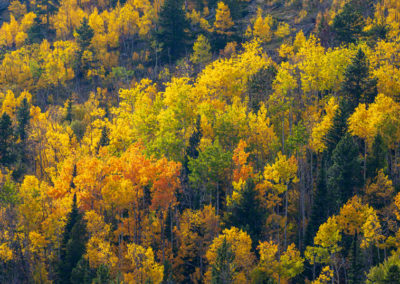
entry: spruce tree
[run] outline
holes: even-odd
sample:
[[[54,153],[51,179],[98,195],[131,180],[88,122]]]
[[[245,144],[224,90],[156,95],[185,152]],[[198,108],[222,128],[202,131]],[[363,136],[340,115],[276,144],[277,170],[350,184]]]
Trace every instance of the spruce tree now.
[[[365,283],[363,277],[364,279],[363,262],[363,256],[362,258],[357,232],[354,236],[351,246],[349,254],[349,260],[350,266],[348,274],[348,283],[351,284],[358,284]]]
[[[238,202],[234,202],[232,206],[226,211],[225,220],[226,218],[226,227],[230,227],[233,226],[241,229],[249,234],[252,239],[253,246],[257,246],[262,236],[263,229],[265,222],[266,212],[261,203],[257,195],[257,192],[255,188],[255,184],[253,180],[249,179],[246,183],[246,185]]]
[[[93,283],[96,284],[106,284],[111,283],[111,280],[110,271],[109,267],[103,264],[101,264],[97,269],[96,273],[96,277],[93,279]]]
[[[351,2],[346,3],[343,9],[340,13],[335,16],[333,23],[333,29],[336,35],[337,40],[341,43],[355,43],[359,39],[362,34],[363,28],[365,24],[365,20],[353,1],[349,1]]]
[[[67,114],[66,112],[65,120],[70,123],[72,122],[72,100],[68,99],[67,104]]]
[[[88,23],[88,20],[85,16],[82,21],[80,26],[76,29],[76,41],[79,47],[76,62],[76,66],[79,76],[83,76],[89,68],[90,67],[88,62],[82,62],[82,57],[85,51],[89,50],[90,45],[93,37],[94,35],[94,30],[90,27]]]
[[[76,266],[72,269],[71,274],[70,283],[73,284],[92,284],[95,276],[96,271],[90,267],[88,260],[81,258],[78,262]]]
[[[340,100],[339,107],[336,112],[333,118],[333,123],[327,134],[324,138],[327,147],[326,152],[326,156],[329,160],[331,155],[333,151],[336,147],[339,142],[346,133],[347,131],[347,120],[350,115],[349,104],[344,100]]]
[[[5,112],[4,112],[0,119],[0,161],[1,165],[5,166],[9,166],[10,165],[14,162],[15,158],[15,148],[16,144],[14,133],[10,116]]]
[[[345,72],[345,79],[342,85],[341,90],[342,94],[345,99],[349,103],[351,112],[357,107],[359,103],[372,103],[377,95],[377,83],[376,79],[370,79],[369,65],[365,54],[360,48],[356,55],[352,60],[351,64],[347,68]]]
[[[371,153],[368,155],[367,160],[367,177],[370,178],[374,178],[377,174],[380,169],[385,169],[386,165],[386,158],[387,148],[385,144],[381,135],[377,133],[377,135],[374,139],[374,140]]]
[[[212,266],[212,275],[211,284],[228,284],[232,283],[233,279],[233,268],[232,264],[235,258],[234,254],[229,243],[228,244],[225,237],[222,243],[217,250],[217,255],[216,262]]]
[[[156,38],[158,42],[162,44],[162,57],[172,63],[182,55],[185,50],[185,46],[187,35],[185,30],[189,27],[188,23],[186,19],[185,13],[182,8],[182,0],[166,0],[163,5],[159,14],[158,29],[156,33]]]
[[[17,109],[17,126],[16,133],[17,135],[20,139],[22,143],[25,143],[27,138],[27,129],[29,125],[30,115],[30,107],[26,98],[24,98],[21,103],[21,104]]]
[[[304,247],[313,245],[313,241],[314,237],[320,226],[322,224],[326,221],[327,217],[327,212],[326,208],[327,200],[326,167],[326,154],[323,154],[322,160],[320,165],[316,183],[316,188],[313,200],[313,204],[311,210],[311,215],[307,226],[305,240],[305,245]]]
[[[61,245],[60,261],[59,266],[59,282],[63,284],[71,283],[71,278],[73,270],[76,268],[78,263],[81,259],[85,252],[85,248],[87,240],[87,236],[86,225],[83,218],[82,214],[79,210],[77,206],[76,194],[74,194],[72,207],[71,211],[68,215],[66,224]],[[76,277],[76,270],[73,276]]]
[[[359,150],[357,145],[354,141],[350,134],[346,134],[339,142],[332,154],[332,164],[327,173],[328,177],[327,183],[328,193],[328,198],[327,202],[330,206],[327,207],[333,210],[333,212],[328,212],[329,214],[336,213],[343,204],[354,194],[357,187],[361,185],[362,175],[361,163],[359,159]]]

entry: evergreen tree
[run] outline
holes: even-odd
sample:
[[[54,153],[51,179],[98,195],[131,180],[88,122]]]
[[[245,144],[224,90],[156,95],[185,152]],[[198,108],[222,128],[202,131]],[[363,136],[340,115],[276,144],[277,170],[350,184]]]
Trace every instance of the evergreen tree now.
[[[374,139],[371,152],[367,158],[367,177],[372,178],[374,178],[377,174],[377,172],[381,169],[385,169],[386,165],[386,158],[387,148],[385,144],[381,135],[377,133],[377,135]]]
[[[85,16],[82,21],[80,26],[76,29],[76,40],[78,45],[81,52],[88,49],[91,43],[91,41],[94,35],[94,33],[93,29],[89,26],[88,21],[88,20]]]
[[[8,166],[14,162],[15,158],[15,142],[16,144],[14,133],[10,116],[5,112],[4,112],[0,119],[0,163],[5,166]]]
[[[327,200],[326,168],[326,154],[323,154],[322,160],[320,165],[316,183],[316,189],[313,200],[313,204],[311,210],[311,215],[307,226],[305,240],[305,245],[304,247],[313,245],[313,241],[314,237],[320,226],[322,224],[326,221],[327,217],[327,212],[326,208]]]
[[[241,197],[238,203],[234,202],[234,204],[230,207],[226,213],[225,217],[226,221],[226,227],[230,227],[233,226],[241,229],[249,234],[252,239],[253,246],[257,246],[262,236],[263,228],[265,223],[266,211],[263,207],[257,195],[257,192],[255,188],[255,184],[253,180],[249,179],[247,182]]]
[[[35,13],[39,16],[37,17],[38,19],[42,18],[40,16],[45,16],[46,18],[46,23],[47,29],[49,28],[50,24],[50,16],[54,14],[58,11],[60,4],[58,0],[36,0],[34,3],[36,4],[35,9]]]
[[[21,105],[17,108],[17,126],[16,133],[19,138],[20,138],[21,142],[21,143],[25,143],[27,138],[27,129],[29,124],[30,116],[30,107],[26,98],[25,97],[22,101]]]
[[[341,43],[354,43],[361,37],[363,29],[365,23],[364,19],[362,15],[353,1],[349,1],[351,2],[346,3],[343,9],[340,13],[335,16],[333,23],[333,29],[336,34],[337,40]]]
[[[45,37],[45,32],[48,27],[44,24],[42,22],[40,18],[41,17],[36,17],[33,24],[28,30],[27,32],[28,36],[28,43],[32,44],[35,43],[41,43]]]
[[[78,262],[76,266],[72,269],[70,281],[71,284],[92,284],[93,280],[96,271],[90,268],[88,260],[81,258]]]
[[[97,146],[97,150],[96,148],[97,154],[98,152],[100,148],[100,147],[104,147],[108,145],[110,140],[109,140],[107,127],[105,126],[102,128],[101,137]]]
[[[79,210],[77,206],[76,194],[74,194],[72,207],[71,211],[68,215],[67,222],[65,227],[62,241],[61,246],[60,260],[59,267],[59,280],[61,284],[71,283],[71,279],[72,273],[74,276],[74,278],[78,277],[78,271],[81,270],[83,263],[75,270],[74,274],[71,272],[76,268],[78,263],[81,259],[85,252],[85,247],[87,240],[86,224],[85,223],[82,214]]]
[[[109,267],[105,265],[101,264],[97,269],[96,273],[96,277],[93,279],[93,283],[96,284],[106,284],[111,283],[111,279]]]
[[[188,23],[186,19],[185,13],[182,8],[182,0],[166,0],[163,5],[159,14],[158,29],[156,33],[156,38],[158,42],[162,44],[162,54],[163,58],[167,59],[171,63],[178,59],[181,54],[185,51],[185,46],[187,35],[185,30],[189,27]]]
[[[356,233],[354,236],[353,240],[349,254],[349,258],[350,266],[348,274],[348,283],[351,284],[358,284],[365,283],[363,277],[364,279],[363,262],[363,258],[361,254],[361,250],[360,250],[358,238]]]
[[[85,16],[82,21],[80,26],[76,29],[76,40],[79,48],[78,50],[76,66],[78,70],[80,76],[84,75],[89,68],[90,62],[83,62],[82,58],[85,51],[89,50],[92,39],[94,35],[94,30],[90,27],[88,23],[88,20]]]
[[[326,136],[324,139],[327,147],[326,152],[326,156],[329,160],[333,151],[336,147],[339,142],[346,133],[347,131],[347,120],[350,115],[349,104],[344,100],[340,100],[339,107],[336,112],[333,118],[333,123]]]
[[[190,172],[189,165],[189,160],[197,159],[199,155],[198,146],[202,137],[200,116],[198,116],[196,123],[196,128],[189,139],[189,144],[186,150],[186,154],[185,154],[182,168],[181,177],[182,185],[183,189],[182,193],[178,191],[177,195],[179,202],[179,204],[183,205],[182,208],[192,208],[196,193],[190,186],[189,181],[189,176]]]
[[[273,65],[271,65],[266,68],[262,69],[252,76],[250,78],[248,83],[249,103],[249,107],[255,112],[259,111],[260,103],[268,100],[269,96],[274,92],[272,87],[277,73],[277,68]]]
[[[228,284],[232,283],[233,279],[233,267],[232,265],[235,257],[233,252],[229,243],[228,244],[225,238],[220,246],[217,250],[217,256],[215,264],[212,265],[212,275],[211,284]]]
[[[399,266],[394,264],[390,266],[385,276],[383,283],[386,284],[400,284],[400,270]]]
[[[369,65],[365,54],[360,48],[356,55],[353,59],[351,63],[347,68],[345,72],[345,79],[342,85],[341,90],[345,99],[350,105],[351,112],[357,107],[359,103],[372,103],[377,95],[377,83],[376,79],[370,79]]]
[[[71,123],[72,119],[72,101],[69,99],[68,98],[67,105],[67,111],[65,119],[67,121],[70,123]]]
[[[348,134],[346,134],[337,145],[332,154],[332,165],[328,170],[327,174],[328,178],[327,181],[328,197],[327,204],[329,204],[328,208],[332,209],[334,212],[328,212],[329,214],[336,213],[338,210],[355,192],[356,187],[361,186],[362,174],[361,163],[359,159],[359,150],[352,137]]]

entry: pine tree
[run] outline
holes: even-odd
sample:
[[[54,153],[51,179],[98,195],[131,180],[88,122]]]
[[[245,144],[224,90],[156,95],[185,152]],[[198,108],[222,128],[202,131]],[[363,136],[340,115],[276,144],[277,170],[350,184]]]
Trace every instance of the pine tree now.
[[[81,259],[85,252],[85,247],[87,240],[87,236],[86,225],[83,219],[82,213],[79,210],[77,206],[76,194],[74,194],[72,207],[71,211],[68,215],[66,224],[61,245],[60,261],[59,266],[59,280],[61,284],[71,283],[71,276],[73,271],[77,266],[78,263]]]
[[[183,205],[182,207],[188,208],[192,208],[195,197],[195,191],[190,189],[189,178],[190,171],[189,166],[189,160],[197,159],[199,155],[198,146],[200,142],[202,136],[201,127],[201,120],[199,115],[197,118],[195,131],[194,131],[189,139],[189,144],[186,150],[186,155],[185,153],[182,169],[181,178],[183,190],[182,192],[178,192],[177,195],[178,200],[180,201],[179,204]]]
[[[350,266],[348,274],[348,283],[351,284],[358,284],[365,283],[363,277],[364,273],[363,272],[363,258],[360,250],[358,238],[356,233],[354,236],[351,246],[349,254],[349,258]]]
[[[105,126],[102,128],[101,137],[97,146],[97,150],[96,148],[97,154],[98,152],[100,148],[100,147],[104,147],[108,145],[110,140],[109,140],[107,127]]]
[[[65,120],[69,122],[70,124],[72,120],[72,101],[69,99],[68,98],[67,105],[67,112],[65,118]]]
[[[377,172],[381,169],[385,169],[386,165],[386,158],[387,148],[385,144],[381,135],[377,133],[377,135],[374,139],[374,140],[371,153],[368,155],[367,160],[367,177],[370,178],[374,178],[377,174]]]
[[[305,239],[305,245],[304,247],[313,245],[313,240],[316,233],[321,224],[325,222],[327,218],[327,211],[326,205],[327,199],[326,168],[326,154],[323,155],[316,183],[316,189],[315,194],[313,199],[313,203],[311,211],[311,215],[307,227]]]
[[[89,68],[90,67],[88,62],[83,62],[82,58],[85,51],[89,50],[93,52],[93,50],[89,49],[92,39],[94,35],[94,30],[90,27],[88,23],[88,20],[85,16],[82,21],[80,26],[76,29],[76,40],[79,48],[78,51],[76,65],[77,71],[79,75],[79,76],[83,76]]]
[[[20,139],[22,143],[25,143],[27,138],[27,129],[29,124],[30,116],[30,107],[26,98],[25,97],[22,101],[21,105],[17,108],[17,126],[16,133],[17,135]]]
[[[96,277],[93,279],[93,283],[96,284],[106,284],[111,283],[111,279],[109,267],[105,265],[101,264],[97,269],[96,273]]]
[[[340,43],[354,43],[361,37],[364,25],[365,25],[363,16],[357,9],[355,4],[351,1],[346,3],[342,11],[334,18],[333,27],[337,38]]]
[[[93,29],[89,26],[88,21],[88,20],[85,16],[82,21],[80,26],[76,29],[76,40],[78,45],[81,52],[88,49],[91,43],[91,41],[94,35],[94,33]]]
[[[239,202],[237,204],[236,202],[227,210],[225,218],[226,220],[226,226],[229,227],[233,226],[241,229],[249,234],[252,239],[253,246],[257,246],[262,236],[263,229],[265,222],[266,212],[261,203],[257,195],[257,192],[255,188],[255,184],[253,180],[249,179],[246,184]]]
[[[351,63],[347,68],[345,72],[345,79],[342,85],[341,90],[345,99],[350,105],[350,111],[354,110],[358,105],[360,103],[372,103],[377,95],[377,83],[376,79],[370,79],[369,65],[365,54],[360,48],[356,55],[353,59]]]
[[[252,76],[250,78],[248,84],[249,102],[249,106],[255,113],[258,112],[261,102],[267,101],[269,97],[273,92],[273,88],[272,88],[277,72],[275,65],[271,65],[266,68],[262,69]]]
[[[347,131],[347,120],[351,113],[350,109],[349,111],[350,106],[346,101],[342,99],[339,103],[339,107],[336,112],[333,118],[333,123],[326,136],[324,139],[327,147],[326,152],[326,156],[329,160],[333,151],[336,147],[339,142]]]
[[[93,280],[95,276],[95,270],[90,268],[90,266],[88,260],[81,258],[71,272],[71,276],[70,281],[71,284],[92,284]]]
[[[36,4],[35,9],[35,13],[38,15],[37,19],[41,18],[41,17],[38,16],[46,16],[46,22],[47,30],[50,26],[50,16],[56,13],[58,10],[60,4],[58,0],[36,0],[34,3]]]
[[[14,133],[10,116],[5,112],[4,112],[0,119],[0,163],[5,166],[9,166],[15,159],[15,142],[16,144]]]
[[[212,265],[212,275],[211,284],[228,284],[232,283],[233,279],[233,267],[232,265],[235,257],[233,252],[229,243],[228,244],[225,237],[223,241],[217,251],[217,256],[215,264]]]
[[[362,175],[361,163],[359,159],[359,150],[357,145],[354,141],[350,134],[346,134],[337,145],[332,154],[332,166],[329,168],[327,173],[328,177],[327,183],[328,193],[328,197],[327,204],[331,204],[327,208],[332,208],[333,212],[329,212],[329,214],[336,213],[343,204],[354,194],[357,187],[361,185]]]
[[[185,50],[185,46],[187,37],[186,30],[189,26],[184,12],[182,8],[182,0],[166,0],[163,5],[159,14],[158,29],[156,33],[156,38],[158,42],[162,44],[162,57],[168,60],[170,64],[174,62]]]

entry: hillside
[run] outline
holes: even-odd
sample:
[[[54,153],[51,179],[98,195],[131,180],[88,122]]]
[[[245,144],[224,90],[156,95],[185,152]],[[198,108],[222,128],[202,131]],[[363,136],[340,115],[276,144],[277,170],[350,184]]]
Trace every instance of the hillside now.
[[[21,2],[14,0],[0,5],[0,283],[314,283],[400,283],[400,2],[396,0],[185,0],[29,0]]]

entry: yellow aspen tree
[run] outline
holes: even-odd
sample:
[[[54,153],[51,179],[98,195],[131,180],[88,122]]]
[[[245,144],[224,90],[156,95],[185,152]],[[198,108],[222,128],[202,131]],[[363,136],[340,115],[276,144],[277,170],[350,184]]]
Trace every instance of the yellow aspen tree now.
[[[221,1],[217,3],[217,6],[215,20],[214,24],[215,32],[219,34],[227,35],[231,35],[232,33],[231,29],[234,25],[234,23],[231,17],[229,8],[226,4]]]
[[[193,46],[193,53],[190,59],[192,63],[197,64],[203,65],[211,61],[212,57],[210,44],[208,40],[204,35],[200,34],[195,42]]]

